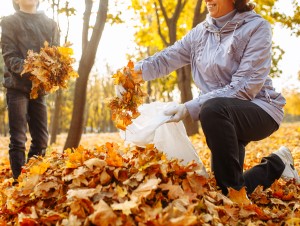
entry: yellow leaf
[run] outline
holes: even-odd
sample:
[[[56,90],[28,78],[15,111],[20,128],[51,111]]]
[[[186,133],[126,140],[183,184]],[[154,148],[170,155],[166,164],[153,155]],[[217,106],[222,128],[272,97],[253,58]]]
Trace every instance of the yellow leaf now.
[[[120,210],[126,215],[130,215],[131,213],[131,209],[136,208],[138,207],[137,203],[134,201],[126,201],[123,203],[112,204],[111,206],[113,210]]]
[[[38,174],[42,175],[45,171],[46,172],[50,165],[51,164],[47,162],[43,162],[37,165],[32,166],[30,169],[30,173],[33,174]]]

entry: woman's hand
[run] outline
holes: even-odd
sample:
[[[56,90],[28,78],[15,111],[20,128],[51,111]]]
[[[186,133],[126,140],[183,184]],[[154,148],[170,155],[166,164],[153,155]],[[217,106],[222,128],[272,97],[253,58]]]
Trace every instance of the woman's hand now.
[[[121,85],[117,85],[116,87],[115,85],[115,90],[117,97],[122,98],[122,95],[126,92],[125,88]]]
[[[127,77],[128,75],[129,80],[133,81],[133,83],[138,84],[136,83],[141,83],[143,82],[142,73],[142,64],[141,62],[134,65],[133,72],[131,67],[128,69],[128,73],[124,73]],[[115,86],[115,90],[117,97],[122,98],[122,96],[126,91],[128,88],[128,87],[120,82],[119,84]]]
[[[142,72],[142,64],[143,63],[139,62],[134,66],[134,71],[133,78],[132,78],[135,83],[141,83],[139,82],[143,81]]]
[[[189,114],[189,113],[185,105],[186,104],[181,104],[174,106],[174,105],[164,111],[164,114],[167,115],[171,116],[168,122],[178,122],[182,120],[188,116]]]

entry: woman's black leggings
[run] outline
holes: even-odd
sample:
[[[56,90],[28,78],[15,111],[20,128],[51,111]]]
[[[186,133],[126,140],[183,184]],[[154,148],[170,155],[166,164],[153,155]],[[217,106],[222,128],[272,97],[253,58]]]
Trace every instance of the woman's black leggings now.
[[[273,154],[263,158],[261,163],[248,170],[243,173],[243,168],[245,153],[245,146],[251,141],[256,141],[261,140],[269,136],[278,129],[278,125],[273,118],[257,105],[249,101],[232,98],[225,98],[221,97],[208,100],[201,106],[200,119],[203,131],[205,135],[207,143],[212,155],[212,168],[218,185],[224,194],[228,193],[227,188],[231,187],[239,191],[245,185],[248,194],[252,193],[257,186],[261,185],[266,188],[270,186],[275,180],[279,178],[284,170],[285,165],[277,155]]]

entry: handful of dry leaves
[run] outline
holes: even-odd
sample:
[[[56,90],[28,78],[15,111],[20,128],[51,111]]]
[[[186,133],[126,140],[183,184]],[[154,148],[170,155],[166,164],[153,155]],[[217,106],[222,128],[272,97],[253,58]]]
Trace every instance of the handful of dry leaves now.
[[[129,61],[126,67],[121,70],[117,71],[112,77],[116,86],[122,86],[124,90],[122,91],[121,96],[113,98],[109,102],[109,106],[112,112],[112,119],[115,123],[117,128],[122,129],[120,130],[125,130],[127,126],[131,124],[133,119],[137,118],[141,114],[138,112],[138,108],[143,102],[143,98],[147,95],[142,91],[141,86],[144,82],[140,73],[134,71],[134,65],[132,61]]]
[[[28,51],[28,55],[26,59],[25,58],[24,68],[21,74],[30,73],[30,77],[29,78],[32,82],[32,87],[30,95],[30,99],[36,99],[40,92],[46,92],[50,93],[55,91],[60,88],[67,88],[67,83],[70,78],[79,76],[73,69],[72,65],[76,60],[70,56],[73,55],[73,51],[68,42],[62,47],[51,46],[51,48],[47,42],[45,42],[43,47],[39,53],[34,52],[31,50]]]

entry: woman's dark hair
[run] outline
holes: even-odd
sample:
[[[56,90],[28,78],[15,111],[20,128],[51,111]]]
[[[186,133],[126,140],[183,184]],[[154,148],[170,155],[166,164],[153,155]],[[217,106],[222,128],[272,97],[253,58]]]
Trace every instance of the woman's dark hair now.
[[[234,5],[236,10],[241,13],[244,12],[253,10],[255,7],[256,6],[252,3],[249,3],[249,0],[235,0]]]
[[[16,1],[12,0],[13,5],[14,9],[18,11],[19,9],[20,11],[20,8],[18,4],[14,2]],[[39,4],[39,0],[37,6],[38,9]]]

